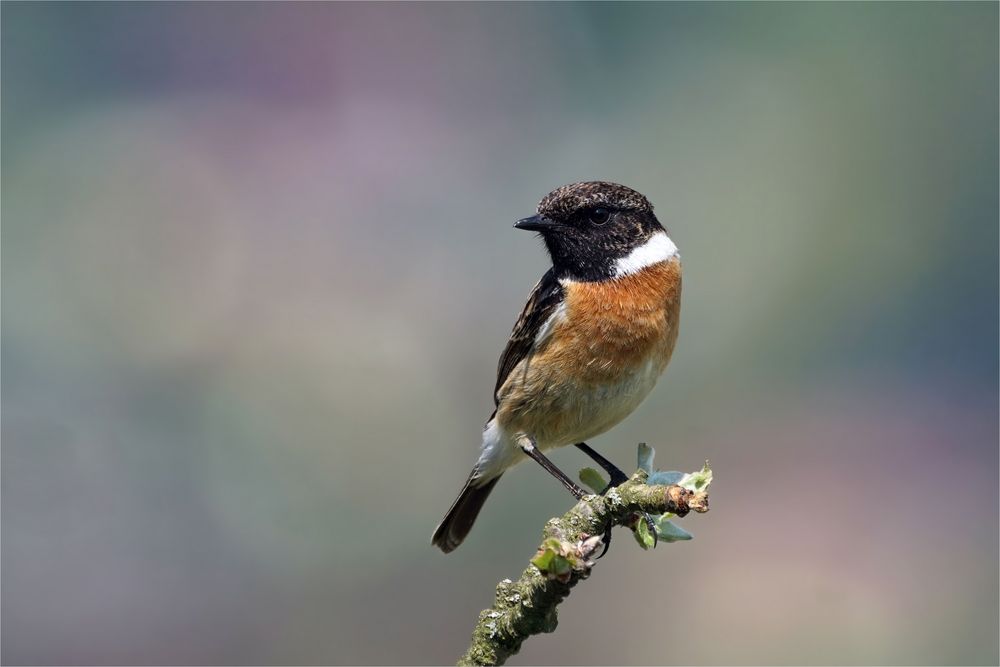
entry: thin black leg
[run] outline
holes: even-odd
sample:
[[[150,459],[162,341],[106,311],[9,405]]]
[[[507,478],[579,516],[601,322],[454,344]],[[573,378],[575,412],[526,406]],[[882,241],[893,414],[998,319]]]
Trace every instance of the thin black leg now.
[[[574,445],[588,456],[610,475],[610,483],[608,488],[612,488],[620,485],[629,479],[624,472],[585,443],[580,442]],[[608,489],[604,489],[605,494]]]
[[[578,500],[589,493],[576,484],[564,473],[549,460],[535,445],[534,440],[526,439],[527,440],[518,444],[524,453],[541,465],[547,471],[561,482],[565,488],[569,490],[574,496]]]

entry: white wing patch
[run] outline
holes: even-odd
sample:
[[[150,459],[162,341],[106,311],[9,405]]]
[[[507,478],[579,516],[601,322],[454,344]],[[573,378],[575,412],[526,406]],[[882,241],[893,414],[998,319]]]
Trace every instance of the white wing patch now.
[[[552,332],[556,324],[566,319],[566,301],[562,300],[546,321],[540,326],[534,340],[534,347],[537,348],[541,346]]]
[[[642,245],[634,249],[626,256],[616,260],[614,268],[616,278],[636,273],[647,267],[670,259],[678,255],[678,248],[665,232],[658,232],[653,235]]]

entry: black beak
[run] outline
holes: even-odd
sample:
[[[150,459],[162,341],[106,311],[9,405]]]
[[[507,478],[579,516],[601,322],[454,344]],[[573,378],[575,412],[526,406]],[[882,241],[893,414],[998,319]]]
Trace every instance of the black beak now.
[[[523,230],[532,231],[544,232],[560,225],[552,219],[537,215],[526,218],[522,219],[514,224],[514,228]]]

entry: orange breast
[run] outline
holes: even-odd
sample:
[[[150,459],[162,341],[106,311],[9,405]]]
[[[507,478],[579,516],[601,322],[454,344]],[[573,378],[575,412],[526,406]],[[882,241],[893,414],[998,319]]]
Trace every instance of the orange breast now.
[[[668,362],[677,334],[681,287],[681,267],[679,259],[675,258],[615,280],[595,283],[569,282],[564,285],[566,300],[566,318],[553,330],[552,345],[541,354],[558,357],[561,367],[574,373],[579,381],[590,383],[608,382],[651,360],[662,367]]]
[[[631,412],[646,395],[668,363],[677,337],[681,286],[681,266],[678,258],[649,267],[639,273],[600,283],[564,282],[565,310],[542,345],[515,367],[501,389],[496,417],[506,431],[530,433],[543,448],[581,441],[607,430]]]

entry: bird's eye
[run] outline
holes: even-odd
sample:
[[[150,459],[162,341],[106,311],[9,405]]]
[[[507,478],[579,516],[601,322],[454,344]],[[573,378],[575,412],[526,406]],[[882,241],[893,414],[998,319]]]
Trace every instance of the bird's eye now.
[[[589,213],[588,218],[590,222],[596,225],[602,225],[609,221],[610,216],[610,212],[607,208],[600,207],[592,209]]]

